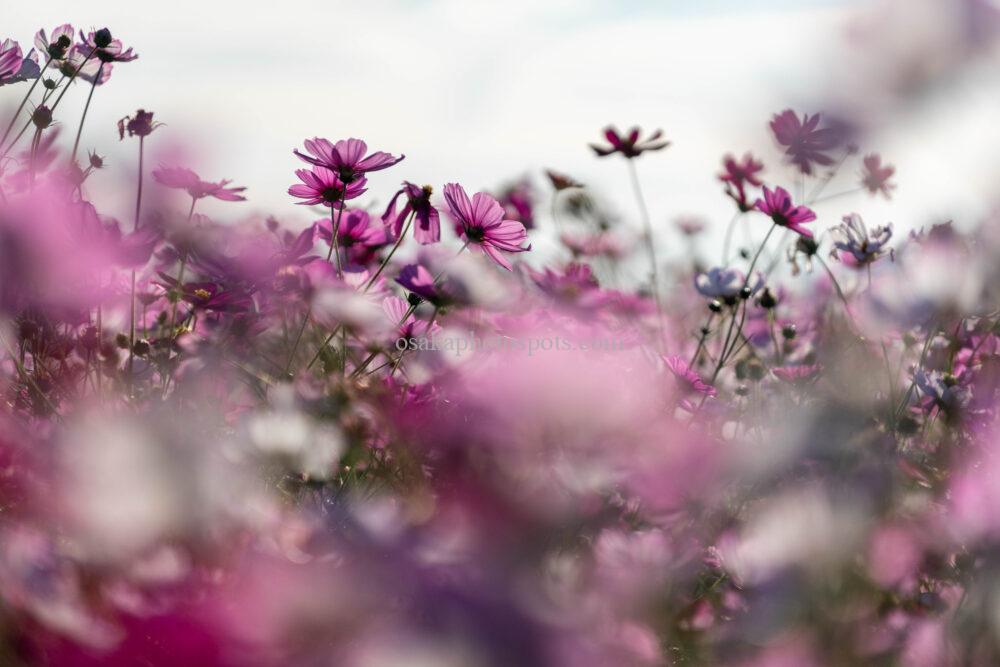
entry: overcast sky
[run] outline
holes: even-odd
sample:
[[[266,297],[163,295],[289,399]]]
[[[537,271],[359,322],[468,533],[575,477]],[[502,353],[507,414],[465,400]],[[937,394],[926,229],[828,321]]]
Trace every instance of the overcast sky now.
[[[845,24],[871,2],[803,0],[649,0],[630,2],[587,0],[476,2],[468,0],[241,2],[176,0],[164,3],[49,1],[13,4],[5,9],[4,34],[27,43],[36,29],[69,21],[80,27],[107,27],[141,54],[138,61],[117,66],[111,81],[97,91],[82,145],[112,156],[110,169],[94,178],[93,189],[100,194],[134,163],[133,145],[119,144],[114,121],[141,106],[168,124],[149,142],[154,152],[180,139],[191,148],[185,157],[158,155],[152,162],[183,160],[207,179],[230,178],[250,189],[239,215],[265,210],[289,221],[312,219],[284,193],[301,164],[290,153],[306,136],[361,137],[373,148],[408,155],[403,164],[371,177],[369,201],[385,202],[402,179],[437,185],[456,180],[471,189],[490,188],[525,173],[544,186],[539,170],[548,166],[572,174],[614,200],[625,225],[637,224],[624,167],[619,160],[596,160],[586,147],[607,123],[662,128],[675,143],[669,150],[641,158],[639,167],[665,251],[677,246],[668,222],[680,214],[703,214],[719,235],[732,211],[714,179],[724,152],[753,150],[769,161],[769,178],[785,185],[766,126],[771,114],[787,106],[811,112],[841,57]],[[845,209],[858,210],[879,224],[890,219],[905,228],[951,214],[972,218],[986,210],[1000,164],[996,156],[998,86],[994,78],[959,85],[943,99],[925,99],[870,141],[899,167],[899,187],[893,207],[862,198],[820,210],[822,227],[834,224]],[[86,91],[80,85],[60,108],[75,111],[66,133],[71,134]],[[233,205],[211,202],[204,211],[225,216]],[[127,210],[124,196],[108,206]]]

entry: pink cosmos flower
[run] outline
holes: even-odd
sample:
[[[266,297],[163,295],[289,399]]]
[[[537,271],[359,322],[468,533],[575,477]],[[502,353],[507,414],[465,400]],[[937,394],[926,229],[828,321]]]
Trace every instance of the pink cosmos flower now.
[[[611,146],[602,146],[590,143],[590,146],[600,158],[620,152],[625,158],[630,159],[637,157],[646,151],[654,151],[663,149],[670,145],[671,141],[660,140],[663,134],[662,130],[657,130],[647,138],[640,142],[640,128],[636,126],[630,129],[627,135],[622,136],[614,126],[608,126],[604,131],[605,137]]]
[[[45,29],[41,29],[35,34],[34,43],[39,52],[47,55],[52,62],[50,66],[54,66],[68,55],[75,35],[75,31],[72,25],[67,23],[56,27],[52,32],[51,37],[47,36]]]
[[[101,63],[124,62],[129,62],[138,58],[131,47],[125,50],[121,40],[112,38],[111,32],[107,27],[85,34],[80,30],[80,38],[84,47],[96,57]]]
[[[808,175],[813,173],[813,163],[824,166],[834,165],[834,160],[824,152],[835,148],[839,141],[838,133],[830,128],[818,128],[821,118],[820,113],[812,116],[804,114],[801,121],[793,110],[787,109],[771,118],[770,127],[778,143],[785,147],[785,153],[792,163],[798,166],[801,172]]]
[[[199,199],[210,196],[223,201],[246,201],[245,197],[240,194],[245,191],[246,187],[226,187],[232,181],[226,180],[211,182],[203,181],[196,173],[189,169],[178,167],[171,168],[161,167],[152,172],[153,177],[160,183],[166,187],[185,190],[194,199]]]
[[[451,183],[444,186],[445,200],[454,219],[456,232],[466,243],[480,246],[483,251],[498,264],[508,270],[512,270],[512,265],[499,251],[514,253],[529,251],[531,246],[521,246],[527,240],[527,233],[523,223],[505,219],[505,211],[494,198],[483,192],[476,193],[470,201],[466,192],[459,184]]]
[[[805,223],[815,220],[816,216],[814,212],[805,206],[794,206],[790,194],[783,188],[777,186],[773,192],[765,186],[763,190],[764,199],[757,199],[756,208],[763,213],[769,216],[776,225],[786,227],[806,237],[813,237],[812,232],[801,226]]]
[[[709,384],[705,383],[697,373],[679,356],[674,355],[672,356],[664,356],[663,359],[669,369],[678,380],[684,393],[693,393],[700,394],[711,397],[716,396],[717,390]]]
[[[337,239],[339,248],[346,254],[349,261],[356,264],[366,264],[374,254],[375,250],[389,243],[390,237],[386,226],[377,219],[371,217],[367,211],[360,209],[345,211],[340,221]],[[332,243],[332,226],[329,218],[316,222],[317,234],[328,244]]]
[[[890,198],[891,194],[891,190],[895,188],[895,184],[889,182],[895,172],[895,167],[891,165],[887,164],[883,166],[881,156],[877,154],[871,154],[863,158],[864,170],[862,174],[862,185],[873,195],[881,192],[886,198]]]
[[[747,152],[742,158],[742,162],[738,161],[731,155],[726,155],[723,160],[724,172],[717,177],[725,184],[727,194],[736,204],[740,211],[746,212],[753,209],[753,204],[748,201],[746,191],[746,184],[759,188],[762,184],[757,175],[764,167],[763,163],[754,159],[751,153]]]
[[[403,226],[408,216],[413,213],[417,224],[414,230],[414,237],[418,243],[425,245],[435,243],[440,240],[440,222],[438,210],[431,204],[430,197],[433,191],[432,187],[428,185],[420,187],[408,181],[404,181],[403,186],[393,197],[382,217],[384,223],[391,226],[393,237],[398,238],[402,231]],[[396,208],[398,198],[403,195],[407,198],[405,205],[397,212]]]
[[[7,39],[0,43],[0,84],[5,83],[11,83],[20,71],[24,60],[20,45],[15,41],[11,39]]]
[[[404,159],[404,155],[395,157],[388,153],[376,151],[367,156],[368,147],[364,141],[354,138],[339,141],[334,144],[327,139],[318,137],[311,140],[305,140],[304,145],[308,155],[304,154],[297,150],[293,150],[294,154],[307,163],[333,170],[343,182],[349,184],[369,172],[382,170],[392,166]]]
[[[396,282],[413,294],[435,305],[442,305],[447,301],[447,297],[441,288],[436,282],[431,272],[421,264],[411,264],[402,268]]]
[[[303,182],[289,187],[288,192],[291,196],[307,200],[299,203],[305,205],[321,205],[338,209],[342,208],[346,200],[353,199],[359,196],[365,192],[366,179],[355,180],[346,185],[334,171],[322,166],[316,166],[311,169],[302,169],[296,170],[296,176]]]

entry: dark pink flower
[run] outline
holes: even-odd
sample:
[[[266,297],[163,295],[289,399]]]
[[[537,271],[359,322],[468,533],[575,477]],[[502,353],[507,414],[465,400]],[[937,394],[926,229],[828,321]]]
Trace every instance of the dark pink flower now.
[[[522,223],[526,229],[532,229],[534,220],[533,215],[533,194],[530,182],[526,179],[517,182],[504,189],[499,195],[498,200],[505,210],[508,218]]]
[[[134,136],[145,137],[152,133],[154,130],[163,125],[163,123],[153,121],[154,112],[148,112],[142,109],[138,109],[134,116],[127,116],[118,121],[118,128],[120,139],[124,139],[126,132],[130,137]]]
[[[637,157],[643,152],[660,150],[670,145],[671,141],[661,140],[663,132],[659,129],[647,138],[640,142],[640,135],[641,131],[639,127],[632,127],[627,135],[622,136],[614,126],[608,126],[604,131],[605,137],[611,146],[602,146],[590,143],[590,146],[598,156],[603,157],[617,153],[621,153],[625,158],[630,159]]]
[[[825,166],[834,165],[834,160],[825,153],[839,145],[839,134],[832,128],[818,128],[821,118],[820,114],[810,115],[804,114],[801,121],[793,110],[787,109],[771,118],[770,127],[778,143],[785,147],[785,153],[792,163],[798,166],[801,172],[808,175],[813,173],[813,163]]]
[[[447,301],[447,297],[438,285],[430,271],[424,266],[420,264],[411,264],[402,268],[396,282],[409,291],[421,298],[435,305],[441,305]]]
[[[293,149],[294,154],[307,163],[333,170],[343,182],[349,184],[369,172],[382,170],[392,166],[403,160],[405,156],[395,157],[388,153],[376,151],[367,156],[368,147],[364,141],[354,138],[339,141],[335,144],[324,138],[316,138],[305,140],[304,145],[308,155]]]
[[[431,324],[426,321],[418,319],[410,312],[410,304],[405,300],[395,296],[385,297],[382,303],[383,310],[390,321],[395,327],[395,338],[408,341],[417,338],[426,337],[439,331],[440,327],[436,324]]]
[[[56,27],[52,32],[51,37],[47,36],[46,32],[43,28],[37,32],[34,39],[34,43],[39,52],[47,55],[50,60],[54,62],[60,61],[66,58],[74,41],[75,31],[72,25],[67,23]]]
[[[406,219],[412,212],[417,223],[414,232],[414,237],[418,243],[425,245],[438,242],[440,238],[440,224],[439,213],[430,200],[433,189],[428,185],[421,187],[404,180],[403,186],[394,196],[382,217],[384,223],[391,226],[393,237],[398,238],[402,231]],[[399,196],[406,196],[406,204],[397,212],[396,207]]]
[[[800,225],[817,219],[815,213],[810,209],[804,206],[794,206],[790,193],[778,186],[773,192],[765,186],[763,190],[764,199],[757,199],[756,208],[770,217],[776,225],[786,227],[806,237],[813,237],[812,232]]]
[[[321,205],[338,209],[343,207],[345,201],[359,196],[366,191],[366,179],[362,178],[345,185],[334,171],[322,166],[315,166],[312,170],[306,169],[295,170],[296,175],[303,182],[289,187],[288,192],[291,196],[307,200],[299,203],[305,205]]]
[[[203,181],[196,173],[189,169],[178,167],[160,167],[152,172],[153,177],[161,184],[169,188],[184,189],[194,199],[199,199],[210,196],[225,201],[246,201],[245,197],[240,194],[245,191],[246,187],[227,187],[231,181],[223,180],[216,182]]]
[[[122,62],[129,62],[138,58],[131,47],[125,50],[121,40],[112,38],[111,32],[107,27],[85,34],[80,30],[80,38],[84,47],[103,63]]]
[[[524,252],[530,250],[532,246],[522,247],[527,238],[527,231],[522,223],[512,220],[506,220],[504,210],[494,198],[483,192],[476,193],[471,200],[459,184],[451,183],[444,186],[445,200],[454,219],[456,232],[466,243],[480,246],[483,252],[504,268],[511,270],[513,265],[499,252]]]
[[[337,238],[340,250],[345,253],[349,262],[361,265],[365,264],[373,257],[375,250],[388,244],[390,240],[390,235],[385,225],[379,220],[370,216],[367,211],[360,209],[354,209],[343,213],[340,219]],[[316,222],[317,234],[328,244],[332,243],[332,225],[330,219],[324,219]]]
[[[764,167],[763,163],[754,159],[748,151],[743,157],[741,162],[731,155],[726,155],[723,160],[724,172],[717,177],[725,184],[727,196],[733,199],[741,211],[745,212],[753,209],[753,203],[748,201],[746,190],[746,184],[759,188],[762,184],[757,175]]]
[[[875,154],[867,155],[863,160],[864,170],[862,174],[862,185],[873,195],[881,192],[886,198],[890,198],[891,190],[895,188],[895,184],[888,182],[895,173],[895,167],[886,163],[883,167],[881,155]]]

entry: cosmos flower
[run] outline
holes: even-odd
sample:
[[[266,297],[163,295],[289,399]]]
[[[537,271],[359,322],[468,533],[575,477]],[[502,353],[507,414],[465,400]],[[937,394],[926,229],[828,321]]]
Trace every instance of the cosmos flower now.
[[[410,264],[401,269],[396,281],[400,285],[420,298],[436,305],[441,305],[447,300],[445,295],[429,270],[421,264]]]
[[[871,154],[864,157],[863,161],[864,169],[862,176],[862,186],[874,195],[881,192],[887,199],[891,197],[891,191],[895,188],[895,184],[889,182],[892,177],[895,173],[895,167],[889,164],[883,165],[881,156],[877,154]]]
[[[614,126],[608,126],[604,131],[605,137],[611,146],[602,146],[595,144],[589,145],[599,157],[605,157],[620,152],[625,158],[630,159],[637,157],[646,151],[654,151],[663,149],[670,145],[670,141],[660,140],[663,134],[662,130],[657,130],[647,138],[640,142],[640,135],[641,131],[639,127],[634,127],[630,129],[627,135],[622,136]]]
[[[498,264],[508,270],[512,269],[511,263],[502,255],[500,251],[513,253],[529,251],[532,247],[521,245],[527,240],[527,232],[520,222],[505,219],[505,212],[498,202],[485,192],[476,193],[471,200],[459,184],[451,183],[445,186],[444,194],[449,210],[455,221],[456,233],[468,244],[479,246],[483,251]]]
[[[367,156],[368,147],[364,141],[354,138],[337,141],[335,145],[327,139],[317,137],[310,140],[305,140],[304,145],[308,155],[293,149],[294,154],[307,163],[334,171],[343,183],[350,184],[370,172],[382,170],[392,166],[404,159],[404,155],[395,157],[388,153],[376,151]]]
[[[394,333],[396,338],[408,341],[416,338],[427,337],[441,330],[439,326],[417,318],[412,313],[408,302],[398,297],[392,296],[385,298],[382,303],[382,307],[391,324],[395,329]]]
[[[705,382],[681,357],[675,355],[671,356],[662,356],[667,367],[677,379],[682,388],[685,393],[693,393],[700,394],[712,397],[717,395],[717,390],[713,387]]]
[[[163,125],[163,123],[153,121],[154,112],[148,112],[142,109],[138,109],[134,116],[127,116],[118,121],[118,128],[120,139],[124,139],[126,132],[130,137],[135,136],[143,138],[151,134],[154,130]]]
[[[755,206],[760,211],[769,216],[776,225],[788,228],[803,236],[812,237],[812,232],[801,225],[805,223],[815,220],[816,216],[812,210],[804,206],[794,206],[790,194],[779,186],[773,191],[764,185],[763,191],[764,199],[758,199]]]
[[[15,40],[7,39],[0,43],[0,85],[4,85],[23,81],[37,76],[39,72],[36,55],[33,50],[25,57],[22,53],[20,45]]]
[[[356,198],[365,192],[366,179],[355,180],[346,185],[337,175],[334,171],[322,166],[316,166],[311,169],[300,169],[295,171],[296,175],[303,183],[289,186],[288,195],[307,200],[299,203],[305,205],[321,205],[338,209],[342,208],[345,201]]]
[[[231,181],[223,180],[216,182],[203,181],[196,173],[189,169],[178,167],[161,167],[152,171],[152,175],[157,181],[166,187],[185,190],[195,200],[210,196],[223,201],[246,201],[245,197],[240,194],[245,191],[246,187],[227,187]]]
[[[340,250],[346,254],[350,262],[364,265],[374,255],[374,251],[384,246],[390,242],[390,236],[385,224],[362,209],[355,209],[344,212],[340,219],[337,238]],[[332,225],[329,219],[317,221],[316,226],[318,235],[328,244],[332,243]]]
[[[830,128],[819,129],[821,117],[819,113],[812,116],[804,114],[801,121],[793,110],[787,109],[771,118],[770,127],[778,143],[785,147],[785,153],[792,163],[796,165],[803,174],[809,175],[813,173],[813,165],[831,166],[835,160],[825,153],[839,144],[838,132]]]
[[[54,67],[69,54],[75,34],[73,26],[67,23],[56,27],[52,32],[51,37],[47,35],[45,29],[41,29],[35,34],[34,43],[39,52],[45,54],[52,61],[50,66]]]
[[[534,225],[533,204],[533,191],[530,181],[523,179],[503,189],[497,199],[504,208],[508,219],[516,220],[522,223],[526,229],[532,229]]]
[[[753,209],[753,203],[748,201],[746,190],[748,184],[755,187],[760,187],[762,183],[757,175],[764,167],[763,163],[755,159],[748,151],[743,157],[741,162],[731,155],[726,155],[723,160],[724,172],[717,177],[725,184],[726,193],[736,204],[740,211],[746,212]]]
[[[843,217],[843,223],[830,229],[831,235],[834,240],[834,248],[830,253],[835,259],[840,251],[858,265],[870,264],[890,252],[886,247],[892,236],[892,225],[880,226],[869,231],[860,215],[853,213]]]
[[[89,49],[98,60],[103,63],[124,62],[129,62],[138,58],[138,54],[134,53],[131,47],[125,50],[121,40],[113,38],[109,28],[102,29],[84,34],[81,29],[80,38],[84,48]]]
[[[401,233],[406,219],[412,212],[417,223],[414,232],[414,237],[418,243],[425,245],[435,243],[440,240],[440,224],[439,213],[430,200],[433,190],[431,186],[427,185],[420,187],[408,181],[404,181],[403,186],[392,198],[382,218],[383,222],[391,227],[392,234],[397,239]],[[400,197],[405,195],[406,199],[404,206],[397,212],[397,202]]]
[[[930,399],[931,403],[946,410],[961,408],[968,404],[971,398],[971,391],[968,385],[968,377],[960,377],[939,371],[920,368],[914,373],[913,380],[923,395]]]
[[[52,62],[52,66],[58,69],[60,73],[69,80],[74,81],[78,79],[101,86],[110,79],[113,69],[113,63],[103,63],[93,58],[87,48],[79,44],[74,44],[64,59]]]

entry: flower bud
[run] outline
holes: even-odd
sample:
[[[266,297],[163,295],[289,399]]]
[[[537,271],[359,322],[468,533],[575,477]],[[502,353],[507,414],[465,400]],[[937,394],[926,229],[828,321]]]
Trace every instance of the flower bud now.
[[[105,48],[111,45],[112,37],[110,30],[106,27],[99,30],[94,33],[94,45],[99,48]]]
[[[44,129],[51,125],[53,117],[52,111],[44,105],[40,105],[33,111],[31,118],[32,123],[39,129]]]
[[[796,325],[792,324],[786,324],[782,329],[782,335],[784,339],[789,340],[794,340],[797,335],[797,329]]]
[[[713,313],[717,313],[721,312],[723,307],[721,302],[715,299],[709,301],[708,306]]]

